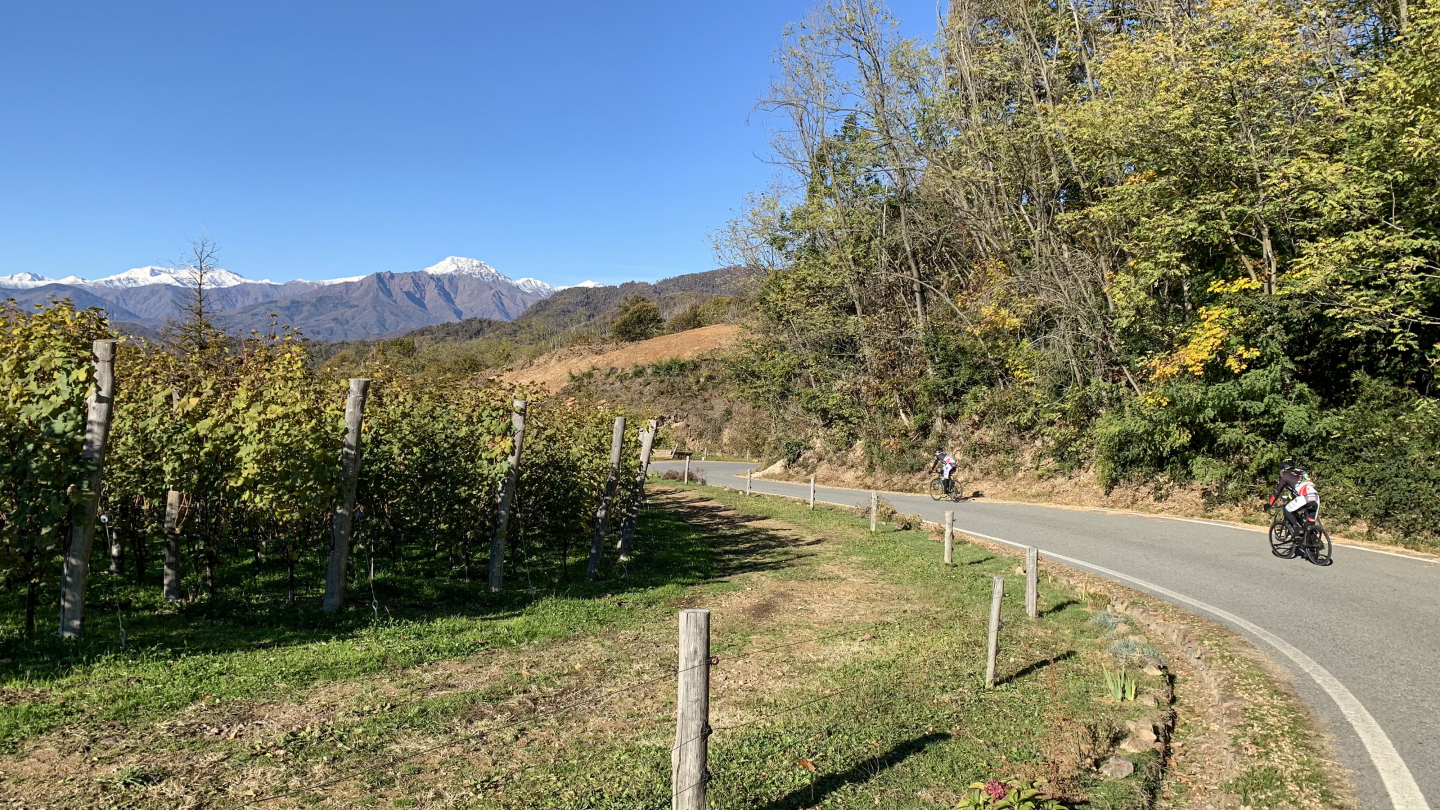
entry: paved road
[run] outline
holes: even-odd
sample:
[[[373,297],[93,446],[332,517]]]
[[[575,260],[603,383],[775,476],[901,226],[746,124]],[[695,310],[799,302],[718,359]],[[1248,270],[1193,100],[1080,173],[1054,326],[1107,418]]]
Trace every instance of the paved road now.
[[[885,494],[898,510],[940,522],[946,509],[955,510],[957,530],[1012,544],[1035,545],[1048,557],[1152,593],[1227,625],[1247,636],[1289,670],[1300,693],[1334,735],[1341,763],[1352,771],[1355,789],[1365,810],[1422,810],[1440,803],[1440,563],[1353,547],[1335,546],[1333,566],[1322,568],[1301,560],[1281,560],[1271,555],[1265,534],[1222,524],[1108,511],[1083,511],[1034,505],[991,503],[982,498],[955,504],[934,502],[927,496]],[[710,484],[743,488],[746,463],[692,462],[692,471],[703,470]],[[868,505],[868,492],[819,486],[816,500],[845,506]],[[755,480],[754,492],[802,497],[808,495],[808,485]],[[679,463],[663,462],[654,465],[662,471]]]

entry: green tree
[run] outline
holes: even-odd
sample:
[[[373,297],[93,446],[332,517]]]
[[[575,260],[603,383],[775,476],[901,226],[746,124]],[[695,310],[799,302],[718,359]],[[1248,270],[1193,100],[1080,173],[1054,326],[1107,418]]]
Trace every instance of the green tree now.
[[[617,315],[611,323],[611,333],[616,339],[627,342],[645,340],[655,336],[666,325],[659,309],[654,302],[641,296],[629,296],[622,300],[617,309]]]

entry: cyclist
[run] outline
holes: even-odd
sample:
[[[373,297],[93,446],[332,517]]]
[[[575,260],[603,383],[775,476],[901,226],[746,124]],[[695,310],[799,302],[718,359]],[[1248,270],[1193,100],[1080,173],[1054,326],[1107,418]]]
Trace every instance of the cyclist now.
[[[1318,516],[1319,501],[1318,490],[1310,479],[1308,472],[1297,466],[1293,460],[1288,459],[1281,463],[1279,479],[1269,499],[1269,505],[1273,506],[1283,493],[1290,496],[1284,508],[1284,516],[1293,533],[1300,534],[1303,530],[1304,522],[1314,523]]]
[[[957,464],[953,456],[940,447],[935,452],[934,460],[929,472],[933,473],[938,467],[941,471],[941,476],[944,482],[944,492],[948,497],[951,487],[951,476]]]

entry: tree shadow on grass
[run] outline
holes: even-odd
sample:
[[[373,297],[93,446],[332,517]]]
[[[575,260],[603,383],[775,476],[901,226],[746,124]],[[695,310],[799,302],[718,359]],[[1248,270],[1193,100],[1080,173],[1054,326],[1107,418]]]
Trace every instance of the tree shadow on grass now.
[[[842,772],[820,776],[810,785],[796,789],[775,800],[761,806],[756,810],[791,810],[819,805],[830,795],[847,786],[865,784],[912,756],[921,753],[932,745],[950,739],[950,734],[936,732],[900,743],[884,753],[865,759]]]

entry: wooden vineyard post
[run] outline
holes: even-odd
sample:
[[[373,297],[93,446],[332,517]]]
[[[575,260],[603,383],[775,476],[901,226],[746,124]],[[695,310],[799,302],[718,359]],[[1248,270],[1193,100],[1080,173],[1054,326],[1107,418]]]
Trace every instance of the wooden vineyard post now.
[[[517,399],[513,401],[512,424],[512,450],[507,460],[507,467],[498,496],[497,528],[491,542],[490,559],[489,586],[492,593],[500,591],[503,584],[503,571],[509,516],[518,478],[527,407],[527,400]]]
[[[752,477],[753,469],[747,469],[747,478],[746,495],[749,496],[752,494]]]
[[[167,489],[164,523],[163,588],[163,596],[166,602],[178,602],[181,598],[180,584],[181,578],[179,558],[179,524],[181,505],[181,492],[175,489]],[[172,407],[178,408],[179,397],[178,391],[171,390]]]
[[[361,430],[364,407],[370,379],[352,377],[346,404],[346,429],[341,455],[343,500],[334,517],[325,596],[322,607],[326,613],[336,612],[343,607],[350,548],[352,526],[361,457]]]
[[[1026,571],[1026,582],[1025,603],[1027,616],[1031,619],[1036,619],[1038,615],[1038,547],[1027,547],[1025,567]]]
[[[815,505],[815,482],[816,478],[813,474],[810,478],[809,505],[809,509],[813,510]]]
[[[600,503],[597,512],[587,574],[587,581],[594,581],[599,573],[604,530],[618,481],[626,420],[624,416],[616,417],[613,429],[610,468]]]
[[[998,636],[1001,625],[1001,605],[1004,594],[1004,577],[994,575],[992,585],[992,598],[989,625],[986,677],[986,688],[993,688],[995,684],[996,668],[996,662],[998,650]]]
[[[708,765],[709,708],[710,616],[709,610],[687,609],[679,613],[679,636],[677,726],[675,744],[672,750],[672,810],[705,810],[709,778]]]
[[[877,531],[878,505],[878,493],[872,490],[870,497],[870,531],[873,533]]]
[[[657,420],[649,420],[646,428],[640,431],[641,448],[636,480],[636,496],[632,501],[621,530],[621,535],[618,545],[621,562],[629,562],[635,528],[635,524],[641,503],[644,499],[644,494],[654,439],[658,428]]]
[[[113,522],[108,515],[103,515],[99,518],[105,526],[109,540],[108,544],[110,561],[108,573],[115,575],[123,575],[125,559],[124,554],[124,545],[118,527],[112,524]]]
[[[702,451],[702,462],[708,461],[708,448],[704,448]]]
[[[948,566],[953,564],[954,511],[945,511],[944,516],[945,520],[944,529],[944,564]]]
[[[167,602],[178,602],[181,598],[180,584],[181,576],[179,564],[179,537],[178,524],[181,507],[181,492],[170,488],[167,492],[164,528],[163,596]]]
[[[690,456],[687,454],[684,459],[684,483],[688,485],[689,481]]]
[[[59,625],[59,633],[62,638],[77,638],[83,630],[84,596],[98,511],[103,465],[113,409],[115,383],[114,374],[115,339],[94,340],[93,347],[95,362],[95,389],[87,401],[87,420],[80,457],[93,466],[80,497],[71,512],[72,528],[70,542],[63,564]]]

